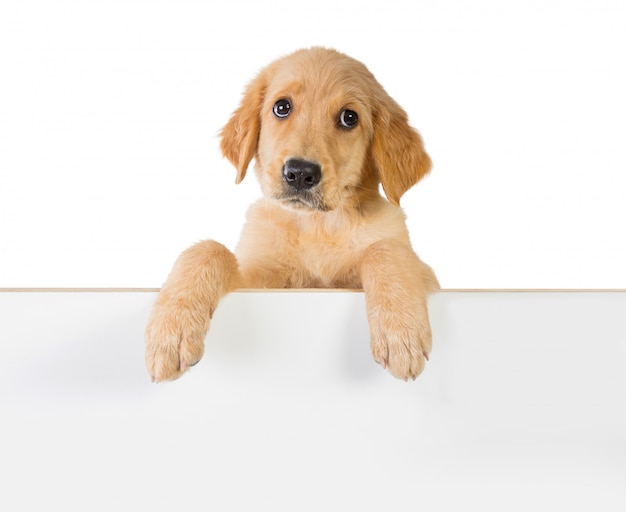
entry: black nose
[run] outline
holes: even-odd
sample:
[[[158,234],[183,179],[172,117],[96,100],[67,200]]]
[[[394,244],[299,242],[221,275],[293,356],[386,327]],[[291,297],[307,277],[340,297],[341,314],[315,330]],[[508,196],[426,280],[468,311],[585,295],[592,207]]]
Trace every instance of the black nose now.
[[[283,179],[288,185],[298,190],[306,189],[310,189],[317,185],[321,179],[321,168],[319,164],[308,161],[296,159],[288,159],[283,166]]]

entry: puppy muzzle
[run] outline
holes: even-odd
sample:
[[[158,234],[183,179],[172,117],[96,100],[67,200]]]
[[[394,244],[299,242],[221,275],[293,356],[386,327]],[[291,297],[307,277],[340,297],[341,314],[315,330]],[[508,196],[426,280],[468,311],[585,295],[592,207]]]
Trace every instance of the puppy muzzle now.
[[[322,172],[321,167],[318,163],[301,159],[291,158],[286,161],[282,169],[283,187],[283,191],[279,199],[288,206],[295,209],[311,209],[319,211],[327,211],[328,209],[324,204],[321,191],[319,185],[322,179]]]

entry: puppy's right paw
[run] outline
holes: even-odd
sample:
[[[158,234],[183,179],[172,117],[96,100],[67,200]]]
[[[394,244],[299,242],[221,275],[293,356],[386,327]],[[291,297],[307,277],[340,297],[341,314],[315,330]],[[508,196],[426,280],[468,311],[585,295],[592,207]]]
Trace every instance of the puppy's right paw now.
[[[193,314],[190,310],[180,307],[165,304],[155,306],[145,331],[145,359],[147,368],[153,382],[158,382],[166,380],[173,380],[179,377],[190,367],[196,364],[202,357],[204,350],[204,339],[210,323],[210,318],[202,319]]]

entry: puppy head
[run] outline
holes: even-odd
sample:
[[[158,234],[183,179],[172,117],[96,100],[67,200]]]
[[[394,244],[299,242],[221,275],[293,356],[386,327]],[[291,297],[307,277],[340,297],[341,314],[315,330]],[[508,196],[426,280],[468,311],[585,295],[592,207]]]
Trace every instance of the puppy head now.
[[[248,85],[240,105],[221,132],[221,151],[237,169],[237,184],[243,179],[253,158],[256,172],[264,194],[287,207],[297,209],[327,211],[343,206],[357,205],[367,197],[377,193],[380,182],[388,199],[397,206],[402,195],[431,169],[431,161],[424,150],[421,136],[409,125],[406,113],[384,90],[363,64],[334,50],[314,48],[295,52],[270,64]]]

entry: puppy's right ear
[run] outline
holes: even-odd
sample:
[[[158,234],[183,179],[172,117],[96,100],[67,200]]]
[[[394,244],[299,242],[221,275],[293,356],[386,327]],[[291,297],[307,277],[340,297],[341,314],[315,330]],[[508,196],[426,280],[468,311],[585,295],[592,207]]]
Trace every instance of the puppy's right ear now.
[[[266,74],[262,72],[248,85],[240,105],[220,132],[221,139],[220,146],[222,153],[237,169],[236,183],[238,184],[244,179],[249,165],[257,150],[260,128],[260,112],[266,89]]]

